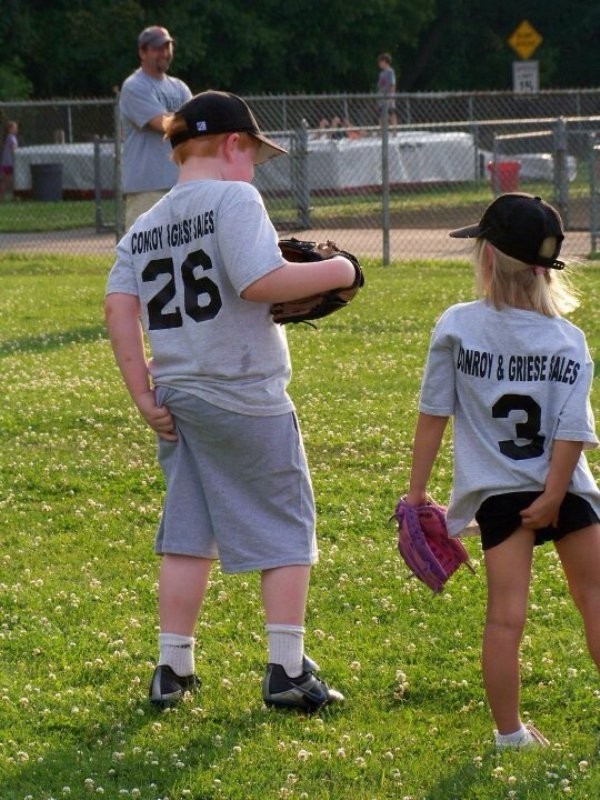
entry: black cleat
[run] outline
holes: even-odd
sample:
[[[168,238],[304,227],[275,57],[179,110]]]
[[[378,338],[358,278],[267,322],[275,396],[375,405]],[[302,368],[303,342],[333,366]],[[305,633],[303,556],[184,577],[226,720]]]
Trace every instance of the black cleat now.
[[[293,708],[308,712],[314,712],[331,703],[344,701],[344,697],[339,691],[330,688],[321,680],[315,676],[309,667],[315,668],[314,662],[305,657],[303,665],[304,670],[298,677],[290,678],[280,664],[268,663],[262,687],[264,703],[268,706],[283,708]]]
[[[178,676],[169,665],[158,665],[153,674],[149,690],[149,694],[150,702],[157,707],[161,708],[165,708],[182,700],[185,693],[194,691],[200,686],[200,682],[196,675],[182,676]]]

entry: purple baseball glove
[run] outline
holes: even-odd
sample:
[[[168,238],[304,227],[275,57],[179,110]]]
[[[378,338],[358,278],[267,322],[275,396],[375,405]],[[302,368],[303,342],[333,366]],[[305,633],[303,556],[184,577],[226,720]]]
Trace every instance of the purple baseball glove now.
[[[404,499],[400,499],[391,518],[396,520],[398,529],[398,551],[412,573],[436,593],[440,592],[451,575],[464,563],[473,571],[467,551],[459,540],[448,536],[445,513],[446,509],[432,501],[419,505],[408,505]]]

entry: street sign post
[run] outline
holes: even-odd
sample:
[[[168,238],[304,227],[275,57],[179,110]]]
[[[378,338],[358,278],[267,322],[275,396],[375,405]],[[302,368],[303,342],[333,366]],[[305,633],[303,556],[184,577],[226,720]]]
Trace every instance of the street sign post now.
[[[509,37],[507,41],[510,46],[523,61],[513,61],[513,92],[521,94],[539,92],[539,61],[529,61],[530,57],[544,39],[527,20],[523,20],[515,29]]]
[[[520,94],[535,93],[539,92],[539,65],[538,61],[513,61],[513,92]]]
[[[513,32],[507,40],[509,45],[517,54],[521,59],[526,60],[531,56],[544,39],[527,20],[523,20]]]

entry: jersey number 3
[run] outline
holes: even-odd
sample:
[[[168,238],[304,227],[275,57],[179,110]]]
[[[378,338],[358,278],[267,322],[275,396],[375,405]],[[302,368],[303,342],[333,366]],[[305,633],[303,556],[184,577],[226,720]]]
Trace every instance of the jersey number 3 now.
[[[184,312],[195,321],[200,322],[215,318],[223,305],[217,285],[206,276],[196,277],[195,271],[199,266],[204,271],[212,269],[212,263],[208,255],[201,249],[188,254],[181,267],[181,274],[184,287]],[[166,283],[148,302],[149,329],[154,330],[176,328],[183,326],[183,319],[180,307],[176,305],[173,311],[165,311],[166,307],[174,300],[176,295],[175,266],[171,258],[151,260],[142,272],[142,281],[152,282],[162,275],[167,275],[169,279]]]
[[[492,417],[497,418],[508,418],[511,411],[522,411],[526,413],[526,420],[515,424],[516,438],[528,440],[527,444],[518,444],[513,440],[504,440],[497,443],[502,454],[514,460],[522,460],[540,457],[543,453],[544,437],[539,433],[541,425],[541,408],[535,400],[528,395],[504,394],[492,407]]]

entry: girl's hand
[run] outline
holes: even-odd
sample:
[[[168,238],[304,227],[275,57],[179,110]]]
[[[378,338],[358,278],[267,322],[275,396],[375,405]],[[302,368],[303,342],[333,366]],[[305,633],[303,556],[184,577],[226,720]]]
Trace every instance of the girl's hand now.
[[[409,505],[414,506],[421,505],[427,503],[429,499],[426,492],[417,491],[408,489],[409,490],[405,496],[404,499]]]
[[[549,526],[556,527],[558,524],[559,510],[563,497],[553,497],[544,491],[529,507],[523,509],[520,513],[523,527],[533,530]]]

